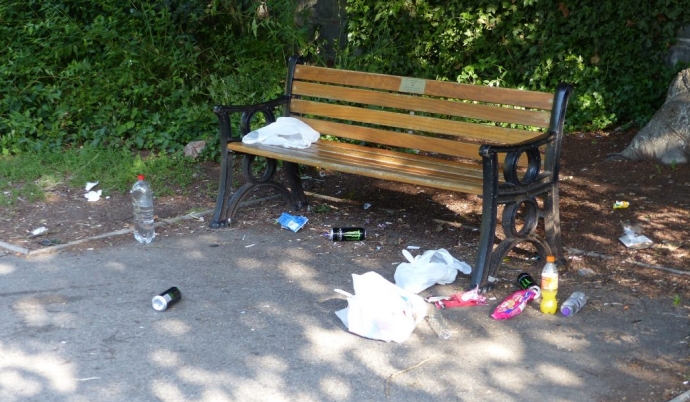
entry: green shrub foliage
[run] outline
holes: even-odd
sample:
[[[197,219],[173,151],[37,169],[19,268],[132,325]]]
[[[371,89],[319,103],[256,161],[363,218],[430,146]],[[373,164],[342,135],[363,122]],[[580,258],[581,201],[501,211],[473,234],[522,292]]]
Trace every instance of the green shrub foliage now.
[[[297,51],[317,57],[318,47],[306,28],[297,27],[295,0],[163,0],[159,1],[73,0],[0,0],[0,151],[4,154],[26,151],[53,150],[68,146],[90,145],[174,152],[193,139],[215,140],[218,129],[210,107],[218,103],[250,103],[270,98],[282,92],[286,57]],[[672,75],[684,66],[664,67],[663,60],[680,27],[690,22],[690,16],[681,0],[618,1],[600,0],[539,1],[535,0],[348,0],[348,45],[338,53],[338,67],[473,83],[552,91],[559,80],[576,84],[576,94],[570,110],[569,125],[583,129],[600,129],[615,124],[644,123],[661,104]],[[256,12],[262,3],[266,3],[268,14]]]
[[[568,0],[564,1],[510,0],[395,0],[388,1],[349,0],[347,8],[349,19],[349,33],[348,54],[357,54],[356,64],[349,58],[343,59],[355,68],[405,75],[413,75],[461,82],[550,91],[561,81],[571,82],[576,88],[568,119],[570,126],[582,129],[601,129],[614,124],[634,123],[643,125],[662,103],[672,75],[684,66],[665,67],[664,59],[680,27],[690,23],[686,0],[617,1],[611,0]]]
[[[213,138],[217,132],[211,105],[222,102],[252,102],[281,91],[285,60],[297,47],[307,48],[306,33],[294,25],[294,3],[290,0],[270,1],[269,15],[257,16],[257,2],[249,0],[167,0],[163,1],[73,0],[0,0],[0,148],[4,154],[27,150],[55,149],[66,146],[89,145],[170,151],[177,150],[190,140]]]

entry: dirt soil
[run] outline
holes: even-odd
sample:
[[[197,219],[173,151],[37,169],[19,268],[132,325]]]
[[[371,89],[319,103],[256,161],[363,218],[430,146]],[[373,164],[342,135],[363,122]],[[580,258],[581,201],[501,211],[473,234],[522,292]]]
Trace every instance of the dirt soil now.
[[[605,282],[632,288],[649,295],[670,294],[690,297],[690,276],[672,272],[690,273],[690,169],[689,165],[661,166],[653,162],[606,161],[607,156],[623,149],[633,136],[634,132],[605,133],[572,133],[565,138],[562,157],[560,199],[563,240],[570,262],[562,274],[589,274]],[[327,231],[329,226],[366,226],[371,241],[378,243],[379,251],[400,253],[400,246],[417,245],[423,248],[449,248],[464,256],[472,264],[473,250],[478,240],[481,206],[479,197],[330,172],[312,170],[305,172],[305,189],[316,195],[311,199],[312,211],[298,211],[309,218],[308,230]],[[87,203],[82,189],[56,188],[49,193],[45,201],[31,204],[21,201],[0,216],[0,241],[33,251],[133,227],[130,194],[112,194],[110,198]],[[198,179],[191,187],[177,190],[179,195],[156,198],[156,218],[161,222],[193,212],[213,209],[219,164],[202,164]],[[262,225],[269,231],[276,229],[275,220],[286,207],[279,199],[240,211],[233,226]],[[623,235],[622,221],[635,225],[641,233],[653,240],[653,247],[641,250],[628,249],[617,239]],[[206,216],[157,227],[157,236],[166,236],[206,229],[210,214]],[[74,245],[74,250],[106,246],[131,240],[131,235],[120,235]],[[516,263],[530,260],[530,250],[512,255]],[[628,201],[629,207],[622,209],[613,209],[615,201]],[[48,233],[32,237],[31,231],[46,226]]]
[[[672,297],[678,314],[690,317],[690,171],[689,165],[661,166],[653,162],[606,161],[608,155],[623,150],[635,132],[569,133],[564,142],[561,169],[560,204],[563,239],[568,264],[560,269],[565,294],[578,285],[631,292],[652,298]],[[478,239],[481,205],[479,197],[323,171],[304,171],[306,191],[313,193],[311,210],[293,212],[310,218],[303,231],[325,232],[332,226],[361,226],[367,228],[367,246],[381,258],[401,262],[401,249],[417,245],[421,250],[446,248],[458,258],[472,264]],[[51,192],[45,201],[31,204],[22,202],[0,216],[0,241],[33,252],[129,228],[132,224],[132,210],[128,194],[112,194],[110,198],[87,203],[83,190],[59,188]],[[157,220],[162,222],[197,211],[213,209],[215,195],[207,189],[217,187],[218,163],[203,164],[197,183],[173,196],[156,198],[155,205]],[[241,209],[233,228],[253,227],[270,235],[281,228],[274,221],[286,208],[279,198]],[[511,253],[499,273],[500,283],[494,293],[511,286],[520,271],[527,271],[537,278],[542,262],[535,257],[534,250],[526,249]],[[163,224],[156,229],[157,236],[171,236],[207,231],[210,214]],[[623,234],[623,221],[628,221],[654,242],[650,248],[640,250],[628,249],[618,240]],[[133,241],[130,233],[81,242],[67,248],[77,252]],[[31,231],[40,227],[48,227],[48,233],[32,237]],[[628,201],[629,207],[621,209],[613,209],[615,201]],[[690,360],[674,362],[687,366]]]

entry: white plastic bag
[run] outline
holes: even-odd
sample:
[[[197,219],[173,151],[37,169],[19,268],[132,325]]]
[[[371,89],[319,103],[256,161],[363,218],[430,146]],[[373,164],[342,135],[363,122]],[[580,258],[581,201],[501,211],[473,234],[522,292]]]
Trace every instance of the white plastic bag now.
[[[305,123],[293,117],[279,117],[275,122],[256,130],[250,132],[242,138],[242,143],[251,144],[259,143],[269,145],[282,146],[288,148],[308,148],[311,144],[319,139],[320,134]]]
[[[348,307],[335,312],[349,331],[367,338],[381,340],[388,342],[393,341],[400,343],[408,339],[418,323],[426,317],[427,305],[421,297],[396,286],[375,272],[368,272],[361,275],[353,274],[354,295],[337,288],[335,291],[346,296],[348,301]]]
[[[394,275],[396,285],[404,289],[414,293],[418,293],[436,284],[448,284],[454,282],[459,271],[469,275],[471,272],[471,267],[467,264],[454,258],[446,249],[439,249],[437,250],[428,250],[424,254],[414,257],[406,250],[401,251],[410,263],[399,264]]]

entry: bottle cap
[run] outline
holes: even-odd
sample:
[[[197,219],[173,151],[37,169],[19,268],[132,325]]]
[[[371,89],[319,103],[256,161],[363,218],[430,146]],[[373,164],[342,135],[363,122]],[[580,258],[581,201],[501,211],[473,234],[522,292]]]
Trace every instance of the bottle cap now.
[[[552,263],[554,263],[556,260],[555,256],[550,255],[546,257],[546,261]]]
[[[565,306],[561,308],[561,312],[563,316],[568,317],[572,314],[570,307],[567,307]]]
[[[140,174],[137,176],[138,180],[144,180],[145,178],[146,177],[142,174]]]

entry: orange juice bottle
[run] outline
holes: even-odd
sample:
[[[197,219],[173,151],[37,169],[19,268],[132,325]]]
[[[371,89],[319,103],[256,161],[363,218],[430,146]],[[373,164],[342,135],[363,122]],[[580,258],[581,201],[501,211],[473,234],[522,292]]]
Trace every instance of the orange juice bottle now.
[[[545,314],[556,314],[558,303],[556,297],[558,289],[558,271],[555,262],[555,256],[547,256],[546,260],[547,262],[543,269],[541,279],[541,296],[542,298],[540,306],[541,312]]]

